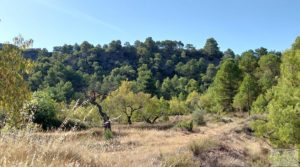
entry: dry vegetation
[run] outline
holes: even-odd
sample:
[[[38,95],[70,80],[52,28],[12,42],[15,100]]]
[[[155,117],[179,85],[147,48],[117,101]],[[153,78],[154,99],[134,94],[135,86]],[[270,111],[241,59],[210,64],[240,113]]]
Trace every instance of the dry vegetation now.
[[[212,122],[200,127],[196,127],[192,133],[172,128],[170,129],[160,130],[147,128],[141,129],[142,125],[134,125],[130,127],[122,125],[113,125],[114,139],[109,141],[105,141],[102,136],[102,130],[98,129],[91,129],[86,131],[76,132],[62,132],[32,133],[22,132],[6,134],[2,133],[0,139],[0,166],[85,166],[95,166],[108,167],[115,166],[119,167],[140,166],[146,167],[155,166],[254,166],[268,166],[267,162],[265,158],[269,149],[268,145],[261,140],[248,135],[238,128],[244,125],[244,119],[235,117],[232,122],[228,123],[218,122]]]

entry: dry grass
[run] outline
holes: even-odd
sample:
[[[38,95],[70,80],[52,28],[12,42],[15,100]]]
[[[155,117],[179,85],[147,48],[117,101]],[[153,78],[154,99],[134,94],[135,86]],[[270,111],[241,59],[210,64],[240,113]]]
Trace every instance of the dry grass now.
[[[145,167],[156,166],[160,166],[164,167],[171,166],[200,166],[201,159],[193,154],[188,147],[192,141],[203,141],[202,146],[206,144],[207,139],[213,139],[217,141],[222,141],[222,144],[237,150],[241,150],[246,149],[247,144],[251,149],[262,144],[253,139],[248,139],[238,136],[231,136],[235,127],[239,125],[243,119],[239,119],[227,124],[219,123],[209,123],[204,127],[200,127],[200,132],[188,133],[173,129],[161,130],[157,130],[149,128],[144,129],[140,129],[121,126],[113,126],[114,135],[114,139],[110,141],[105,141],[102,136],[102,129],[91,129],[86,131],[76,132],[60,132],[38,133],[24,133],[0,134],[0,166],[18,166],[22,167],[27,166],[92,166],[110,167],[114,166],[121,167],[141,166]],[[232,159],[226,158],[222,163],[238,163],[240,159]],[[248,149],[249,154],[260,154],[255,151]],[[250,146],[251,142],[254,146]],[[208,151],[211,147],[204,151]]]

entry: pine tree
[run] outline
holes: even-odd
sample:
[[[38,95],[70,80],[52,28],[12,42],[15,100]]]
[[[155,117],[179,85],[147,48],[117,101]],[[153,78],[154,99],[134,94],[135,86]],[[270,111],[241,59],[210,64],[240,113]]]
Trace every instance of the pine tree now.
[[[300,100],[300,59],[300,38],[297,38],[296,42],[291,49],[285,52],[282,58],[281,71],[280,70],[281,75],[278,82],[278,85],[272,88],[268,93],[271,97],[269,102],[264,113],[267,114],[266,121],[258,120],[253,123],[254,129],[261,135],[268,136],[271,142],[277,146],[284,147],[288,147],[300,144]]]
[[[257,97],[258,93],[259,93],[258,88],[258,86],[254,77],[248,74],[246,74],[239,88],[239,90],[235,97],[234,98],[233,104],[234,108],[238,109],[242,111],[250,111],[250,107]]]
[[[155,81],[153,80],[153,76],[151,70],[149,70],[146,64],[143,64],[142,66],[138,68],[138,74],[137,83],[137,87],[138,91],[142,91],[148,93],[156,92],[155,91]]]
[[[217,73],[215,79],[209,92],[212,91],[214,95],[213,98],[216,98],[217,105],[218,105],[221,111],[217,111],[219,112],[224,111],[232,111],[232,105],[233,99],[239,87],[241,73],[236,62],[232,59],[226,59],[221,65],[220,69]]]

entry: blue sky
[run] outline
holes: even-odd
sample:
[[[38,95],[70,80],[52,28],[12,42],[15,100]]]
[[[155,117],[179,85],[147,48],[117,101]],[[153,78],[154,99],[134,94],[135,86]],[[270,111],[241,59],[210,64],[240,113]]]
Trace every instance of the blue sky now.
[[[272,50],[282,51],[290,47],[297,36],[300,35],[300,0],[104,0],[0,0],[0,42],[11,41],[14,36],[21,34],[25,38],[30,38],[34,40],[34,47],[40,47],[52,50],[52,47],[67,44],[81,43],[82,41],[86,40],[94,44],[104,44],[108,43],[112,40],[120,39],[123,43],[127,41],[132,43],[136,40],[143,40],[150,36],[157,40],[163,40],[168,39],[175,40],[179,40],[186,44],[189,43],[199,48],[203,47],[206,39],[213,36],[218,42],[221,50],[232,49],[237,53],[250,49],[254,49],[262,46]]]

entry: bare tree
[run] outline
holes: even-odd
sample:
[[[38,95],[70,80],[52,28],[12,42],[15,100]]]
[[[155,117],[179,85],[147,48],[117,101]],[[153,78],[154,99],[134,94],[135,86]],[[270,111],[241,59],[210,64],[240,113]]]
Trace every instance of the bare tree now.
[[[106,112],[104,112],[102,107],[100,103],[106,98],[108,96],[104,95],[99,95],[97,92],[93,91],[90,94],[89,101],[92,105],[96,106],[98,110],[98,112],[103,121],[103,126],[105,130],[110,130],[111,132],[111,122],[110,118]],[[99,96],[100,102],[99,104],[99,102],[96,101]]]

